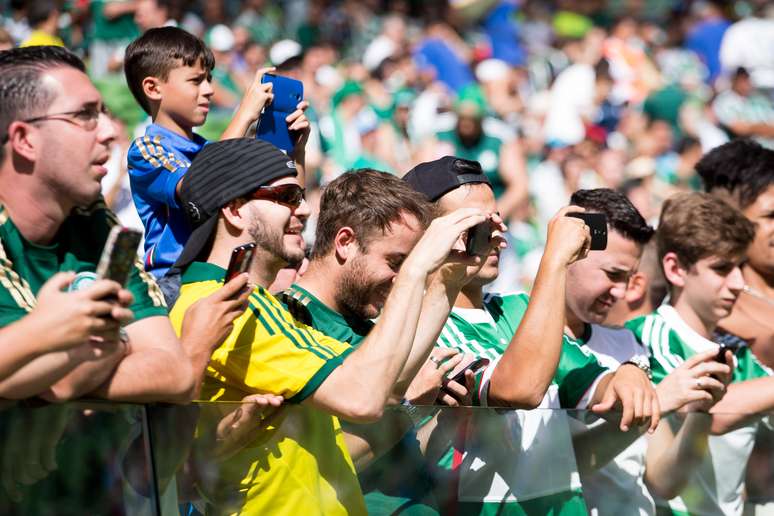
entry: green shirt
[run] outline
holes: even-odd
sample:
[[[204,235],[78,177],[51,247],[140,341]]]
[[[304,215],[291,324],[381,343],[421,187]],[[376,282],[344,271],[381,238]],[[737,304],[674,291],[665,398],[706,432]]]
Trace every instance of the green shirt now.
[[[505,190],[505,185],[499,173],[501,140],[493,136],[483,133],[478,143],[473,147],[467,147],[463,145],[455,131],[445,131],[437,135],[438,140],[452,144],[454,148],[454,154],[458,157],[479,162],[484,173],[491,183],[495,197],[499,198]]]
[[[53,242],[45,247],[27,241],[17,229],[4,207],[0,204],[0,327],[7,325],[23,317],[35,307],[36,301],[35,297],[43,284],[53,275],[61,271],[95,271],[110,229],[118,222],[101,201],[86,209],[76,209],[62,224]],[[134,301],[131,307],[136,320],[158,315],[166,316],[167,312],[162,293],[152,277],[143,270],[141,261],[137,259],[126,288],[134,295]]]
[[[104,14],[105,5],[109,3],[117,3],[121,0],[95,0],[91,2],[91,11],[93,22],[93,39],[106,42],[129,42],[140,34],[136,25],[132,14],[125,14],[113,19],[106,18]]]
[[[709,452],[691,477],[688,484],[678,497],[668,502],[673,514],[742,514],[743,507],[744,481],[747,462],[752,451],[759,422],[753,423],[722,435],[709,437]],[[718,344],[701,336],[686,324],[675,309],[668,305],[662,305],[654,313],[628,321],[626,326],[633,331],[642,344],[649,348],[654,382],[658,383],[687,359],[697,353],[718,349]],[[749,347],[743,346],[735,354],[736,367],[733,372],[733,382],[739,382],[773,375],[772,371],[758,362]],[[665,501],[657,501],[657,504],[664,505]]]
[[[376,459],[357,475],[365,497],[368,514],[392,514],[397,513],[411,515],[438,514],[431,493],[433,485],[414,431],[410,429],[388,452]],[[330,308],[302,287],[294,284],[279,298],[295,318],[336,339],[357,348],[374,326],[373,322],[352,317],[346,317]],[[397,436],[384,436],[402,424],[394,418],[391,412],[381,421],[366,425],[356,425],[342,421],[342,428],[358,435],[369,435],[369,442],[380,438],[393,439]]]
[[[583,499],[566,412],[550,409],[563,408],[583,408],[596,383],[607,371],[588,350],[581,346],[583,341],[564,335],[561,356],[553,381],[538,410],[516,410],[500,415],[487,411],[474,411],[465,446],[466,454],[461,466],[459,497],[467,512],[521,514],[588,514]],[[492,361],[477,383],[474,402],[486,406],[489,379],[498,361],[507,348],[527,309],[530,296],[522,293],[507,295],[486,294],[483,309],[466,309],[454,308],[441,333],[437,346],[456,348],[465,353],[488,358]]]

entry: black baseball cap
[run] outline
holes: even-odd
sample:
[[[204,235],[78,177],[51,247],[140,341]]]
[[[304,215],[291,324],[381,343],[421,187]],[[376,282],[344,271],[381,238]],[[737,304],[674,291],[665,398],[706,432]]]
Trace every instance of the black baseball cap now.
[[[479,162],[451,156],[445,156],[437,160],[421,163],[409,171],[403,178],[417,191],[424,194],[432,203],[442,196],[464,184],[473,183],[483,183],[491,186],[490,182],[483,172]]]
[[[295,163],[276,147],[266,141],[250,138],[235,138],[212,143],[205,146],[195,158],[190,168],[185,174],[180,192],[180,204],[193,231],[175,264],[175,268],[181,269],[196,260],[212,239],[217,223],[219,210],[231,201],[255,191],[259,187],[283,177],[297,175]]]

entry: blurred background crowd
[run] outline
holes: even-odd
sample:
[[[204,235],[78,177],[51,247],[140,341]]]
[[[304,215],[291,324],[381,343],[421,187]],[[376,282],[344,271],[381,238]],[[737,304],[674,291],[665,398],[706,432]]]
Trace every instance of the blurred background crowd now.
[[[502,255],[501,275],[492,290],[528,288],[541,256],[546,223],[578,188],[609,187],[623,191],[651,223],[657,218],[662,200],[679,190],[698,189],[700,183],[693,167],[702,154],[736,136],[747,136],[774,148],[774,6],[761,1],[722,1],[620,0],[616,1],[410,0],[202,0],[195,2],[175,0],[0,1],[0,49],[35,44],[62,44],[87,59],[91,76],[102,93],[118,131],[108,177],[103,182],[104,196],[126,225],[142,227],[131,199],[125,153],[135,135],[141,135],[149,122],[126,87],[121,61],[127,44],[148,28],[175,24],[203,38],[215,55],[213,107],[205,126],[197,131],[208,139],[218,139],[258,69],[268,65],[303,82],[313,128],[306,152],[309,201],[314,208],[320,187],[351,168],[369,167],[402,175],[417,163],[450,154],[478,161],[494,186],[500,212],[509,223],[510,248]],[[314,231],[314,215],[306,230]]]

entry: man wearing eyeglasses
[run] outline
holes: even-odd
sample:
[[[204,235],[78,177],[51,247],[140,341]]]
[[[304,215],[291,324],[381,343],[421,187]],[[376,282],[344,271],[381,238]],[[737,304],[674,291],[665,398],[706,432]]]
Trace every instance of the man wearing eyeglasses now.
[[[0,328],[45,308],[56,311],[57,305],[38,303],[37,296],[45,281],[61,272],[70,273],[68,280],[53,280],[60,307],[83,303],[86,328],[77,330],[91,336],[81,344],[90,353],[54,352],[33,359],[17,372],[36,377],[45,390],[33,389],[47,399],[60,400],[88,395],[131,401],[190,401],[195,383],[194,370],[167,317],[163,297],[154,280],[138,267],[134,268],[125,289],[113,281],[104,280],[77,292],[57,292],[72,282],[73,272],[94,271],[110,230],[117,221],[100,200],[100,181],[105,175],[110,146],[115,136],[100,96],[86,74],[83,62],[63,48],[42,46],[0,52],[0,254]],[[208,349],[213,336],[200,331],[183,338],[186,349]],[[120,310],[129,307],[135,318],[121,330]],[[32,329],[26,340],[46,338]],[[106,300],[105,293],[114,295],[117,302]]]
[[[188,306],[221,286],[234,247],[255,242],[255,254],[248,272],[253,287],[247,310],[235,319],[233,331],[212,354],[202,388],[203,399],[235,402],[255,392],[282,396],[286,401],[282,422],[266,430],[270,432],[222,464],[217,486],[199,486],[219,513],[270,514],[365,514],[366,510],[350,454],[346,449],[338,417],[359,423],[378,420],[412,349],[428,276],[446,262],[452,248],[462,232],[487,218],[480,209],[462,209],[433,221],[403,262],[383,307],[380,319],[356,349],[296,320],[267,289],[280,269],[303,259],[305,244],[300,234],[310,213],[292,161],[269,143],[252,139],[234,139],[208,144],[192,164],[181,187],[180,199],[194,230],[175,266],[183,270],[180,296],[170,315],[177,329]],[[407,215],[404,222],[414,231],[424,231],[427,220]]]

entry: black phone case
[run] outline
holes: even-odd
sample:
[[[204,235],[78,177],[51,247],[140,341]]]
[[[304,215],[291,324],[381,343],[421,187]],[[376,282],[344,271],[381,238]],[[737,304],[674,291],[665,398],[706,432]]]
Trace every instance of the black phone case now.
[[[590,228],[591,240],[590,250],[602,250],[606,249],[608,236],[606,216],[602,213],[586,213],[572,212],[567,214],[567,216],[582,219],[589,228]]]

